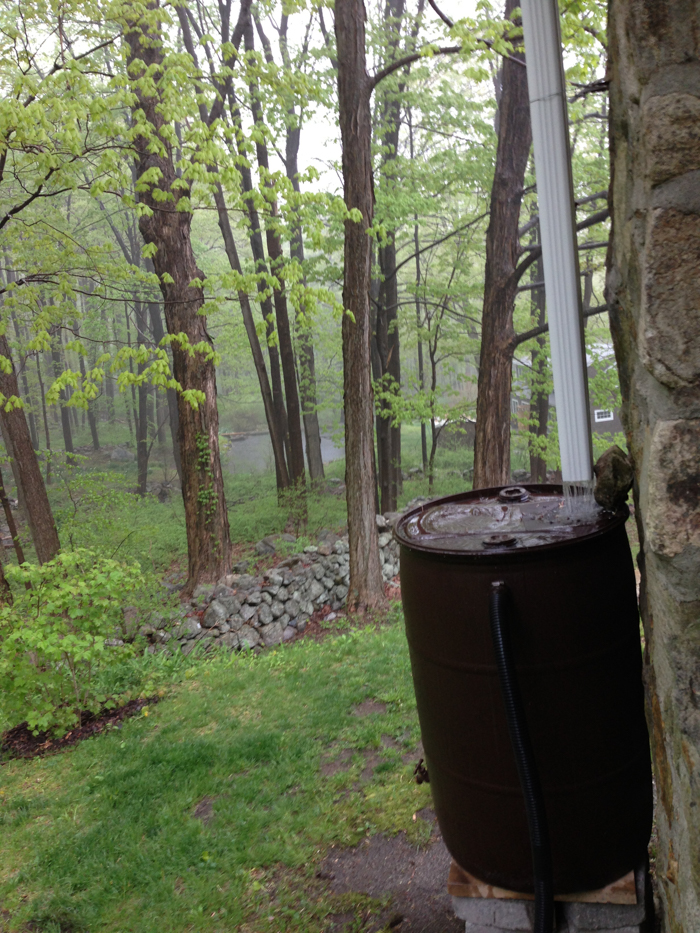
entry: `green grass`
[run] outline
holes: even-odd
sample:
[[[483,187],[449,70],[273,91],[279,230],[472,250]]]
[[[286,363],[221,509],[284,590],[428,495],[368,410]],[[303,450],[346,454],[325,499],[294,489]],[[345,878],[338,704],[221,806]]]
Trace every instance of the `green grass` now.
[[[0,924],[8,931],[31,930],[150,933],[186,931],[304,931],[322,933],[328,913],[359,905],[360,895],[333,897],[313,875],[329,844],[354,845],[366,835],[404,830],[414,842],[425,841],[430,828],[412,815],[430,802],[429,790],[412,782],[412,765],[402,761],[418,743],[419,733],[402,622],[397,609],[388,624],[331,635],[319,644],[308,640],[256,657],[233,656],[192,663],[164,700],[118,730],[86,741],[63,754],[42,760],[4,763],[1,774]],[[351,749],[349,770],[323,776],[321,765],[345,749]],[[362,717],[353,715],[353,707],[369,697],[386,704],[386,711]],[[206,825],[193,816],[196,805],[211,797],[215,817]],[[366,782],[359,780],[369,754],[375,755],[373,776]]]

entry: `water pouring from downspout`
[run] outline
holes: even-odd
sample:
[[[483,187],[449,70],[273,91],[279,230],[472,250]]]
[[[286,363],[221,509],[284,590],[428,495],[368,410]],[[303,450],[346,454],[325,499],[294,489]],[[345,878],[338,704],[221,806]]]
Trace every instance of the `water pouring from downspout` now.
[[[557,0],[521,0],[533,140],[543,264],[566,513],[569,520],[583,520],[597,512],[594,496],[593,460],[577,242],[567,107]]]

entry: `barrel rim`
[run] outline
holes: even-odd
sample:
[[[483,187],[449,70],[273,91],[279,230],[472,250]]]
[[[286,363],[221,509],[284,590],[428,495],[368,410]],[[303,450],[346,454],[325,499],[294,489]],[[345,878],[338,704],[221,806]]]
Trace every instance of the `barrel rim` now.
[[[619,507],[612,515],[604,527],[596,528],[590,532],[566,539],[559,539],[551,543],[511,550],[507,548],[490,548],[479,551],[469,551],[424,545],[402,533],[403,528],[413,516],[440,505],[452,502],[467,501],[474,496],[496,496],[503,489],[513,484],[502,486],[481,488],[434,499],[422,504],[403,514],[396,522],[393,528],[393,536],[397,543],[408,550],[436,559],[457,558],[464,562],[486,564],[494,561],[512,563],[518,563],[541,554],[586,544],[625,524],[630,514],[629,508],[626,503]],[[559,484],[520,484],[524,489],[536,492],[546,492],[563,495],[563,486]]]

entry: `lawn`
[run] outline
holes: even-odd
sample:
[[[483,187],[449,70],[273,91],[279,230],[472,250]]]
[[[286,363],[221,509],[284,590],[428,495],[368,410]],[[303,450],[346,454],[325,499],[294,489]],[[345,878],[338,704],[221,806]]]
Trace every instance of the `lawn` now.
[[[431,829],[413,815],[431,802],[428,788],[413,781],[419,733],[401,614],[396,606],[380,624],[332,632],[319,642],[307,639],[257,657],[230,656],[189,661],[162,700],[119,728],[47,759],[5,762],[0,770],[0,819],[3,843],[0,859],[0,929],[8,931],[155,933],[185,931],[322,932],[335,911],[381,911],[382,903],[358,894],[333,895],[316,874],[330,844],[352,846],[368,835],[405,831],[412,842],[425,842]]]

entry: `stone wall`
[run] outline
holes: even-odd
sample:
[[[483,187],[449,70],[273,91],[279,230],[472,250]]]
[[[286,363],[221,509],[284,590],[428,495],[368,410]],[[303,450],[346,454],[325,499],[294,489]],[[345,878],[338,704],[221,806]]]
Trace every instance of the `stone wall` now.
[[[140,633],[148,639],[151,651],[191,653],[198,645],[200,650],[218,647],[234,650],[259,650],[292,640],[303,633],[310,618],[315,612],[327,616],[342,609],[346,602],[349,580],[349,549],[347,537],[325,532],[317,544],[307,546],[302,552],[286,557],[261,574],[247,573],[247,566],[239,567],[239,572],[224,577],[215,585],[200,585],[194,591],[192,600],[166,617],[153,613],[140,628]],[[398,512],[386,516],[377,515],[378,544],[383,578],[387,584],[399,574],[399,549],[390,528]],[[256,549],[261,556],[275,554],[275,542],[271,536],[258,542]]]
[[[665,931],[692,933],[700,932],[700,59],[700,3],[696,0],[609,0],[609,28],[613,235],[608,260],[607,295],[623,394],[623,418],[635,469],[635,504],[640,537],[641,606],[646,636],[645,676],[656,773],[658,840],[657,870]]]

